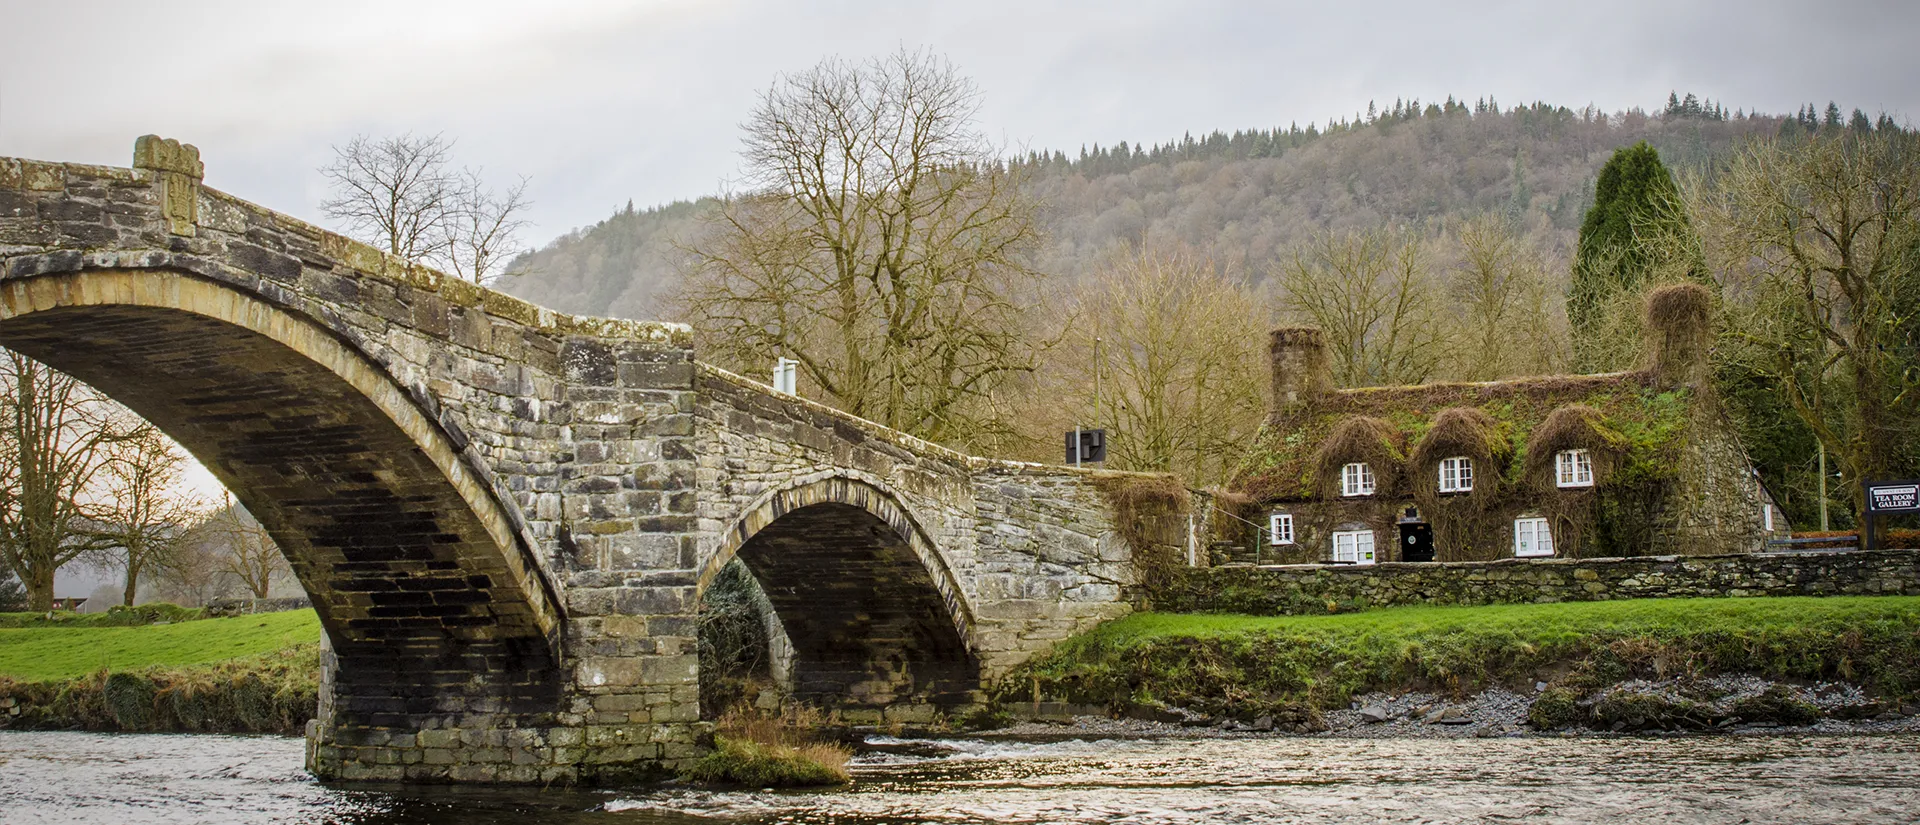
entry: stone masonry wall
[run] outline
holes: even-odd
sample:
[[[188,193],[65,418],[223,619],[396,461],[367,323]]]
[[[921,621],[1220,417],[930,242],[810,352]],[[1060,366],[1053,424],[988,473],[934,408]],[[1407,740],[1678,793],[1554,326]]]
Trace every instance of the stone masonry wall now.
[[[774,491],[830,477],[852,478],[892,495],[913,514],[959,591],[970,628],[967,640],[988,680],[1067,636],[1130,610],[1125,595],[1135,582],[1129,550],[1113,527],[1111,509],[1094,482],[1103,472],[973,458],[887,429],[823,405],[775,393],[763,384],[702,365],[698,410],[703,577],[712,575],[740,541],[742,520]]]
[[[565,781],[624,763],[664,764],[693,755],[698,729],[681,721],[693,691],[690,574],[639,575],[664,548],[692,548],[692,456],[692,361],[684,326],[566,317],[403,261],[358,243],[201,186],[198,153],[171,142],[141,139],[134,170],[0,158],[0,274],[15,312],[61,306],[108,306],[119,300],[255,325],[251,332],[310,360],[311,373],[347,378],[407,431],[446,476],[405,483],[452,485],[493,540],[501,574],[516,578],[491,605],[454,590],[413,590],[477,615],[530,617],[547,635],[528,644],[471,623],[450,631],[568,671],[539,712],[476,700],[438,715],[365,724],[328,716],[315,751],[315,771],[344,778],[510,781]],[[330,584],[346,578],[295,558],[334,635],[368,604],[366,595],[330,592]],[[429,562],[383,574],[387,583],[439,588],[449,570]],[[222,350],[203,356],[207,370],[262,377],[286,373],[253,372]],[[51,354],[69,348],[58,336],[72,324],[32,329]],[[294,547],[314,530],[290,531],[283,520],[276,538]],[[485,668],[448,675],[484,686]],[[278,413],[275,399],[260,398],[254,414]],[[395,479],[370,472],[362,483],[393,486]],[[142,375],[104,376],[135,389]],[[257,514],[275,509],[256,495],[248,504]],[[432,688],[408,702],[437,702]],[[212,442],[187,446],[210,455]]]
[[[1172,612],[1209,612],[1260,615],[1308,615],[1365,608],[1416,605],[1479,605],[1649,598],[1866,595],[1920,595],[1920,551],[1888,550],[1871,552],[1819,552],[1591,559],[1513,559],[1489,562],[1387,563],[1369,567],[1306,565],[1260,567],[1238,566],[1184,571],[1175,584],[1155,596],[1154,609]]]

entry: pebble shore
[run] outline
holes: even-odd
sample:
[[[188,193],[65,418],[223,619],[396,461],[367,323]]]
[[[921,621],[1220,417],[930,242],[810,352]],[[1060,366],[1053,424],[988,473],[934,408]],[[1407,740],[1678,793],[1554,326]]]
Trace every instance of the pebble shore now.
[[[1355,697],[1347,708],[1322,712],[1324,730],[1302,733],[1279,730],[1268,720],[1217,719],[1171,711],[1186,718],[1179,722],[1083,715],[1066,722],[1025,721],[982,734],[997,737],[1107,736],[1112,737],[1251,737],[1266,736],[1352,738],[1463,738],[1501,736],[1871,734],[1920,732],[1920,705],[1890,706],[1875,702],[1856,686],[1842,682],[1792,684],[1748,676],[1720,676],[1707,679],[1621,682],[1595,694],[1623,691],[1668,699],[1716,697],[1702,704],[1725,713],[1741,700],[1759,696],[1777,684],[1829,715],[1807,725],[1792,726],[1763,721],[1748,722],[1732,716],[1711,730],[1643,730],[1626,732],[1575,726],[1539,731],[1528,723],[1529,709],[1548,685],[1538,682],[1530,692],[1495,687],[1460,700],[1424,692],[1376,693]]]

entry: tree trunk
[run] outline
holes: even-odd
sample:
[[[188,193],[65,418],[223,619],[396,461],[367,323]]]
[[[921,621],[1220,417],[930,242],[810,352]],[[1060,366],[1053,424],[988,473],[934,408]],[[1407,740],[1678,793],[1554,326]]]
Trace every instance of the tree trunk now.
[[[30,610],[34,612],[46,612],[52,610],[54,594],[54,570],[37,567],[28,571],[28,575],[22,579],[27,591]]]
[[[137,593],[137,584],[141,566],[130,560],[126,571],[122,604],[130,608],[134,605]]]

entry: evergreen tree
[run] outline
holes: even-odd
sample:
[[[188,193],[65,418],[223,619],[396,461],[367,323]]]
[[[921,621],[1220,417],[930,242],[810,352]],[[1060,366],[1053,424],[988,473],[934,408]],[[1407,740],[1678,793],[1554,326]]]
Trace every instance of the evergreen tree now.
[[[1829,128],[1838,129],[1842,124],[1841,111],[1835,102],[1830,101],[1825,111],[1824,120],[1823,125]]]
[[[1866,134],[1872,131],[1872,123],[1861,109],[1855,108],[1852,113],[1849,125],[1852,130],[1859,134]]]
[[[28,602],[24,588],[10,570],[0,564],[0,613],[24,611],[28,609]]]
[[[1624,367],[1607,354],[1618,351],[1611,340],[1602,340],[1609,332],[1606,309],[1622,292],[1637,292],[1656,277],[1656,270],[1669,262],[1670,241],[1680,240],[1680,246],[1698,251],[1672,176],[1653,147],[1644,141],[1616,151],[1602,168],[1595,184],[1593,204],[1586,214],[1580,229],[1567,304],[1567,311],[1577,367],[1586,372]],[[1687,262],[1687,275],[1705,277],[1703,262]]]
[[[1523,149],[1516,149],[1513,162],[1513,181],[1508,205],[1506,211],[1508,219],[1513,226],[1519,226],[1524,219],[1532,194],[1526,179],[1526,170]]]

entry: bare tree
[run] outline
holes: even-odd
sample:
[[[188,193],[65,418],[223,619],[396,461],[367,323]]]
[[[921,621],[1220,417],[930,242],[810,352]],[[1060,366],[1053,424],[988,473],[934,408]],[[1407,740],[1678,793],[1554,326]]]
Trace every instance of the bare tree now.
[[[1336,383],[1347,386],[1421,383],[1431,377],[1447,358],[1442,338],[1436,285],[1420,238],[1410,232],[1379,229],[1347,233],[1322,232],[1290,249],[1280,268],[1280,281],[1285,292],[1284,305],[1291,314],[1320,328],[1326,336]]]
[[[395,256],[410,260],[425,260],[445,251],[450,217],[456,206],[459,177],[447,168],[452,144],[440,135],[423,136],[405,135],[376,139],[363,135],[353,137],[345,146],[335,146],[335,160],[319,170],[334,188],[335,195],[320,204],[327,216],[344,221],[351,231],[376,241]]]
[[[83,383],[18,353],[8,352],[0,360],[0,559],[27,588],[30,610],[51,609],[55,573],[64,565],[112,543],[98,528],[111,522],[111,510],[101,488],[117,446],[136,438],[151,425],[117,410],[105,397]]]
[[[104,491],[108,506],[108,521],[98,532],[111,543],[96,552],[100,566],[123,573],[122,604],[133,606],[139,584],[156,566],[164,565],[186,537],[189,527],[200,518],[206,503],[181,486],[187,459],[181,448],[154,427],[137,427],[132,437],[117,446],[106,469]]]
[[[933,440],[963,442],[997,427],[989,396],[1010,375],[1031,372],[1036,360],[1022,321],[1038,274],[1026,262],[1037,239],[1035,207],[974,125],[979,105],[976,87],[942,58],[905,50],[858,65],[830,58],[807,71],[782,77],[766,92],[744,126],[746,193],[727,197],[703,236],[689,247],[690,269],[677,303],[691,316],[714,358],[754,373],[781,355],[799,360],[803,385],[850,412]]]
[[[527,225],[522,216],[531,203],[526,194],[528,182],[524,177],[503,193],[496,194],[475,169],[455,170],[451,165],[452,142],[439,135],[424,136],[404,135],[377,139],[362,135],[334,148],[335,160],[318,170],[330,183],[334,195],[320,204],[329,217],[343,222],[349,231],[380,246],[399,258],[450,268],[457,277],[484,284],[500,275],[505,262],[523,249],[516,236]]]
[[[1772,381],[1850,483],[1856,520],[1865,506],[1859,480],[1884,478],[1891,470],[1920,463],[1914,433],[1920,430],[1920,139],[1908,133],[1835,134],[1790,141],[1759,140],[1737,151],[1710,181],[1692,180],[1687,188],[1707,246],[1734,302],[1728,354]]]
[[[213,600],[229,595],[238,581],[227,571],[227,554],[207,522],[195,526],[188,538],[153,569],[152,578],[158,591],[166,600],[186,606],[202,606]]]
[[[211,538],[224,547],[223,570],[259,599],[269,598],[273,585],[291,575],[291,570],[282,552],[262,525],[245,509],[229,498],[225,506],[215,513],[209,521]]]
[[[519,216],[532,205],[526,194],[529,181],[522,176],[513,186],[498,195],[488,186],[477,171],[470,170],[461,173],[447,222],[445,261],[457,276],[478,284],[489,284],[505,274],[505,265],[526,248],[518,241],[518,234],[528,223]]]
[[[1449,375],[1463,380],[1490,380],[1524,374],[1546,374],[1560,369],[1567,361],[1567,342],[1557,311],[1561,303],[1549,282],[1547,262],[1504,216],[1488,214],[1466,220],[1455,234],[1458,257],[1447,288],[1452,318],[1449,350],[1455,354]]]
[[[1264,411],[1263,334],[1268,312],[1243,281],[1205,256],[1188,249],[1148,244],[1137,250],[1115,250],[1101,272],[1078,285],[1064,306],[1059,323],[1068,330],[1036,395],[1040,408],[1026,418],[1046,426],[1045,442],[1050,444],[1061,426],[1110,426],[1109,463],[1119,469],[1176,472],[1195,485],[1221,483],[1239,460]],[[1060,419],[1062,413],[1082,416],[1077,422]]]

